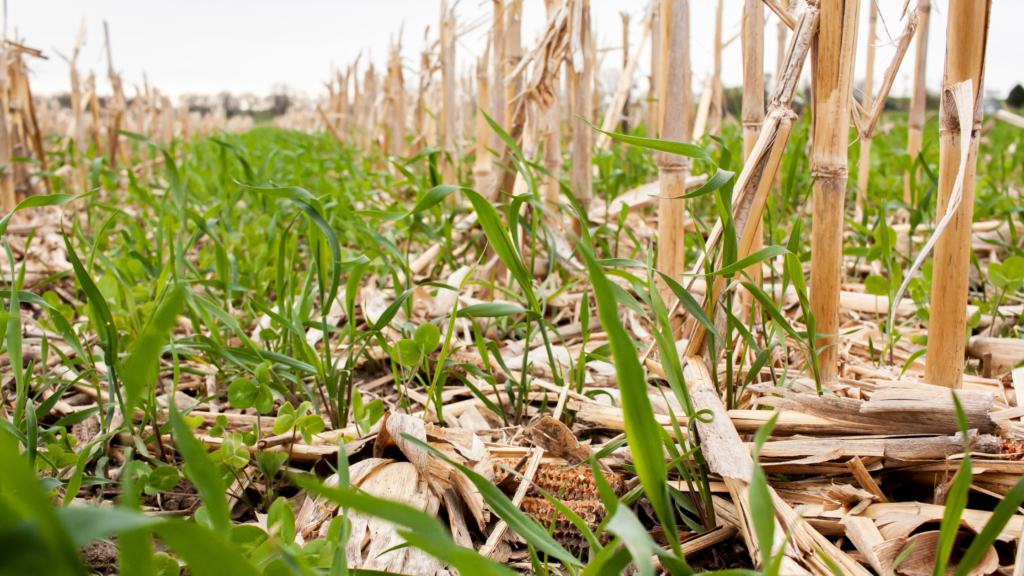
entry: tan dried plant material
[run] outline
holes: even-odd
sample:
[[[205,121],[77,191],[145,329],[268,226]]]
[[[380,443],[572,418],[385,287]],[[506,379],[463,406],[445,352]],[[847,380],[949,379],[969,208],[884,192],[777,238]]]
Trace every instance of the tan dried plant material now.
[[[573,433],[561,422],[550,417],[544,417],[528,429],[527,433],[535,445],[544,449],[564,459],[571,465],[577,465],[589,459],[592,454],[589,448],[580,444]]]
[[[959,432],[953,402],[946,389],[918,383],[904,383],[900,382],[876,389],[870,401],[827,395],[821,396],[797,393],[768,385],[751,385],[753,389],[763,394],[754,404],[774,407],[781,410],[794,411],[835,421],[837,433],[842,422],[863,426],[857,434],[943,434],[954,435]],[[969,427],[984,435],[994,433],[999,428],[989,413],[994,400],[991,393],[977,390],[962,390],[957,392],[966,414]]]
[[[444,567],[439,561],[416,547],[408,546],[387,552],[391,549],[404,543],[404,539],[399,536],[394,525],[389,522],[357,512],[351,512],[349,516],[352,524],[352,532],[345,549],[351,567],[372,570],[378,570],[419,576],[434,575]],[[432,515],[436,515],[439,509],[440,500],[429,486],[425,478],[420,475],[415,465],[407,462],[394,462],[376,468],[358,485],[369,495],[410,505]]]
[[[548,527],[557,509],[536,489],[539,488],[560,501],[583,518],[591,529],[595,530],[607,513],[599,495],[592,471],[586,464],[572,468],[542,463],[538,467],[531,485],[523,499],[522,510]],[[580,531],[563,516],[559,516],[556,526],[556,539],[564,546],[577,550],[586,546],[586,541]],[[494,481],[500,485],[505,481],[516,479],[501,466],[514,470],[525,461],[518,459],[500,458],[494,460],[493,469]],[[618,474],[604,473],[605,479],[620,497],[625,491],[624,484]],[[509,485],[513,491],[518,482]]]
[[[991,354],[991,369],[993,374],[1004,374],[1024,361],[1024,340],[1016,338],[1000,338],[980,335],[971,337],[967,345],[967,351],[970,356],[980,359],[984,358],[985,354]]]
[[[561,500],[591,500],[600,499],[591,469],[584,465],[571,468],[548,463],[541,463],[538,467],[534,477],[533,484],[554,496],[561,494]],[[520,460],[511,458],[498,458],[493,460],[494,483],[500,483],[509,475],[505,468],[515,470]],[[625,486],[618,474],[603,472],[605,478],[616,493],[620,495],[624,493]],[[526,496],[543,497],[532,485],[527,491]]]
[[[896,568],[896,572],[905,576],[931,576],[935,561],[936,552],[939,540],[940,531],[930,531],[917,534],[908,538],[899,554],[909,549],[909,553],[905,558]],[[994,548],[989,547],[981,561],[968,572],[968,576],[982,576],[990,574],[999,568],[998,557]],[[953,552],[946,573],[951,574],[956,568],[959,558],[969,545],[972,534],[968,531],[961,530],[958,534],[954,546]]]
[[[934,231],[928,241],[922,249],[908,271],[905,279],[897,291],[894,301],[898,302],[909,284],[909,280],[924,262],[941,237],[946,228],[956,215],[963,197],[964,183],[967,172],[972,138],[961,138],[960,143],[960,160],[956,174],[956,178],[942,217],[935,226]],[[949,98],[943,97],[944,106],[950,104],[950,99],[956,108],[944,111],[944,115],[952,115],[955,110],[955,117],[959,127],[973,126],[974,104],[974,91],[972,85],[972,81],[970,79],[946,88]],[[890,312],[889,321],[891,324],[893,312]]]
[[[733,214],[736,229],[739,235],[737,258],[742,258],[750,253],[756,226],[746,226],[747,222],[757,222],[761,220],[771,183],[781,163],[783,152],[797,115],[790,109],[803,66],[818,27],[820,13],[816,6],[809,6],[798,22],[797,29],[785,58],[785,72],[775,87],[768,105],[769,111],[757,141],[736,181]],[[686,356],[702,356],[704,352],[704,327],[695,322],[686,335],[689,346]],[[710,309],[711,302],[721,297],[725,279],[719,275],[714,281],[712,290],[706,291],[703,303],[705,310]],[[719,218],[706,241],[707,250],[711,250],[720,241],[724,226]],[[704,256],[700,255],[690,272],[700,272],[704,266]],[[723,313],[715,315],[716,329],[720,323],[723,332],[726,318]],[[673,296],[669,316],[673,316],[681,304]],[[647,359],[655,347],[652,343],[642,358]],[[694,285],[697,276],[692,276],[686,285],[688,289]]]
[[[854,516],[849,516],[840,522],[846,526],[846,536],[865,557],[870,565],[877,573],[882,575],[889,574],[880,555],[879,550],[886,542],[875,525],[870,519]]]
[[[946,56],[939,118],[940,154],[937,193],[937,212],[944,215],[936,226],[933,238],[938,238],[940,229],[949,228],[935,243],[930,312],[928,354],[926,358],[925,381],[952,388],[963,388],[964,358],[965,343],[962,333],[967,325],[966,309],[971,268],[969,244],[971,239],[978,153],[983,112],[985,62],[992,0],[951,0],[948,6]]]
[[[827,492],[828,497],[842,504],[846,505],[858,503],[864,500],[870,501],[875,499],[874,495],[866,491],[857,488],[848,484],[836,484]]]
[[[655,4],[652,3],[645,18],[642,37],[634,52],[628,57],[623,66],[618,84],[610,105],[600,128],[605,131],[614,131],[622,115],[624,107],[627,103],[633,83],[633,78],[638,62],[651,30],[654,19],[653,14]],[[612,139],[604,133],[597,137],[596,144],[597,148],[608,148]],[[629,17],[627,13],[622,13],[624,30],[628,30]]]
[[[326,536],[326,530],[338,507],[335,503],[328,498],[320,496],[306,498],[295,518],[295,541],[301,545],[309,541]],[[323,486],[329,488],[337,488],[339,479],[335,473],[323,481]],[[359,466],[364,469],[374,464]],[[362,464],[370,461],[363,461],[356,465]]]
[[[556,508],[544,498],[532,497],[527,496],[523,501],[522,510],[546,527],[551,526],[552,516],[557,513],[558,517],[555,526],[553,536],[562,546],[575,552],[588,547],[588,543],[579,529],[563,515],[557,512]],[[588,500],[566,500],[561,503],[582,518],[593,532],[607,516],[607,511],[600,499]],[[610,540],[607,531],[601,535],[605,541]]]

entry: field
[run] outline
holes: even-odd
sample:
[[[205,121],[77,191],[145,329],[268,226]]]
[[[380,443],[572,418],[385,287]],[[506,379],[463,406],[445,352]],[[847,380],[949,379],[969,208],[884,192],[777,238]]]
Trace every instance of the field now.
[[[575,93],[535,64],[500,119],[483,83],[460,120],[424,103],[453,102],[443,81],[407,109],[389,67],[379,109],[363,107],[370,84],[332,78],[330,99],[272,125],[179,117],[158,96],[128,104],[115,98],[83,125],[86,95],[75,96],[76,125],[40,105],[39,120],[10,113],[0,139],[3,255],[0,459],[0,574],[545,574],[982,575],[1023,571],[1024,371],[1024,240],[1020,236],[1024,128],[1012,111],[974,121],[977,138],[942,143],[952,112],[927,110],[916,154],[907,111],[853,112],[810,91],[796,95],[797,66],[764,96],[748,86],[734,116],[708,86],[708,103],[675,90],[677,57],[665,47],[664,95],[628,105],[628,134],[590,105],[586,61],[573,73]],[[818,57],[819,83],[832,65],[800,41],[818,30],[814,1],[792,24],[791,61]],[[528,58],[568,49],[570,2],[553,4],[549,39]],[[969,81],[942,94],[960,126],[975,118]],[[442,20],[438,64],[454,47]],[[2,148],[9,134],[28,151],[22,157]],[[843,143],[840,154],[823,152],[824,134]]]

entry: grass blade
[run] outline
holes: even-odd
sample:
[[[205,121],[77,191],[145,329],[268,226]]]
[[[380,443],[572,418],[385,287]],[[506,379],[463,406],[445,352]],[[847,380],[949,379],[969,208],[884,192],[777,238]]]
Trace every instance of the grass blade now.
[[[25,517],[33,521],[46,555],[46,565],[50,574],[85,574],[78,552],[52,504],[43,491],[34,472],[19,452],[14,436],[0,433],[0,462],[4,462],[4,471],[0,476],[0,486],[7,497],[5,504],[15,507]]]
[[[183,309],[185,300],[183,287],[176,287],[168,295],[159,308],[155,310],[143,332],[140,336],[133,352],[124,363],[121,377],[126,389],[125,405],[130,412],[143,392],[151,386],[155,385],[160,352],[176,324],[179,312]]]
[[[54,194],[34,196],[29,196],[22,201],[10,212],[0,219],[0,236],[5,235],[11,217],[16,213],[24,209],[31,208],[62,205],[74,200],[92,196],[96,192],[95,190],[78,195],[60,194]]]
[[[223,537],[227,537],[230,527],[230,515],[223,483],[219,473],[207,455],[203,446],[193,435],[191,430],[172,402],[169,404],[169,410],[173,433],[179,450],[188,466],[188,477],[195,485],[209,514],[215,529]]]
[[[749,497],[754,526],[761,553],[762,567],[772,566],[772,555],[774,542],[775,520],[775,512],[766,477],[758,462],[759,452],[764,443],[770,435],[777,421],[778,413],[775,413],[769,421],[758,430],[755,437],[755,460],[758,464],[754,468],[749,488]]]
[[[452,185],[441,185],[430,189],[415,205],[409,212],[391,212],[380,210],[360,210],[355,213],[372,217],[386,221],[395,221],[402,220],[429,209],[439,204],[452,193],[465,188]]]
[[[731,276],[738,272],[763,261],[781,255],[790,254],[790,251],[780,245],[772,245],[761,249],[719,270],[712,272],[710,276]],[[687,276],[704,276],[704,274],[687,274]]]
[[[154,527],[153,531],[167,547],[188,564],[188,573],[197,576],[257,576],[261,573],[243,556],[238,552],[236,546],[216,532],[212,531],[197,523],[174,520],[162,523]]]
[[[962,515],[967,505],[968,495],[973,478],[969,446],[969,437],[966,417],[955,390],[950,390],[953,399],[965,447],[965,454],[952,485],[948,492],[943,516],[940,526],[940,534],[936,548],[935,563],[933,567],[933,576],[941,576],[945,574],[959,528]]]
[[[608,335],[615,360],[615,367],[621,393],[621,399],[625,422],[625,432],[634,458],[637,474],[677,556],[682,557],[675,520],[667,485],[661,439],[646,388],[644,371],[639,362],[631,340],[619,320],[615,298],[609,281],[598,263],[588,249],[584,248],[581,252],[586,262],[597,301],[600,321]]]
[[[502,224],[500,216],[494,206],[478,193],[472,190],[466,189],[465,192],[477,213],[478,219],[488,240],[498,256],[505,264],[515,280],[519,283],[526,294],[531,309],[537,310],[537,301],[532,289],[532,275],[527,270],[506,227]]]

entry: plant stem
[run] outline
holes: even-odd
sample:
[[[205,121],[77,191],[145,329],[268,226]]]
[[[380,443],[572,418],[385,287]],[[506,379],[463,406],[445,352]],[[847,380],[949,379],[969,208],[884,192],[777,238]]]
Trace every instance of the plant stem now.
[[[991,0],[951,0],[948,11],[946,58],[940,118],[940,154],[937,215],[945,214],[955,187],[961,161],[961,138],[970,138],[960,204],[946,231],[935,244],[932,292],[930,301],[929,352],[926,361],[925,382],[956,389],[962,386],[971,245],[976,170],[982,113],[981,101],[983,92],[984,67]],[[972,127],[961,126],[949,87],[965,81],[971,81],[975,101]]]
[[[989,331],[989,337],[992,337],[994,333],[994,329],[996,324],[996,320],[1002,300],[1006,293],[1009,287],[1008,285],[1004,287],[991,311],[992,320]]]
[[[689,9],[688,0],[661,0],[662,45],[664,49],[661,56],[663,97],[661,138],[682,143],[691,140],[690,113],[693,104],[691,92],[688,88],[690,79],[689,28]],[[685,233],[686,201],[661,199],[658,203],[658,256],[657,269],[674,279],[686,272]],[[680,196],[686,192],[685,182],[691,168],[690,158],[662,152],[657,154],[659,178],[659,195],[665,198]],[[664,282],[658,281],[658,287],[663,299],[668,301],[671,291]]]
[[[847,165],[851,99],[859,15],[860,0],[822,0],[817,43],[812,48],[812,60],[815,65],[812,77],[812,98],[814,102],[813,139],[811,155],[811,170],[817,177],[813,189],[812,254],[811,259],[810,308],[817,321],[816,333],[826,335],[811,343],[812,348],[819,349],[821,383],[827,386],[838,381],[838,349],[829,345],[837,342],[842,253],[844,204],[848,177]]]
[[[904,202],[911,206],[913,201],[913,191],[912,181],[919,170],[916,166],[916,160],[921,151],[926,110],[927,88],[925,73],[926,68],[930,9],[931,5],[931,0],[918,0],[917,5],[919,19],[917,33],[914,79],[914,85],[908,122],[908,135],[907,152],[912,165],[905,178],[904,195]]]

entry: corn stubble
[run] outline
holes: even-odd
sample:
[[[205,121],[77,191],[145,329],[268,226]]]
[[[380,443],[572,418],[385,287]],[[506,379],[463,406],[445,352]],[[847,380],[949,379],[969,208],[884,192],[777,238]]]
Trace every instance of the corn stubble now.
[[[948,230],[936,243],[931,304],[932,323],[929,330],[929,350],[925,377],[928,382],[952,388],[962,388],[963,362],[970,265],[971,224],[974,207],[975,175],[982,117],[985,54],[987,46],[991,1],[971,2],[952,0],[949,7],[950,15],[947,31],[947,49],[939,118],[940,150],[937,214],[945,214],[960,177],[962,198]],[[969,80],[973,99],[973,115],[970,127],[962,126],[951,90],[954,85]],[[962,145],[964,137],[970,140],[967,146]],[[965,149],[968,158],[962,158]]]
[[[84,27],[69,52],[70,111],[58,112],[29,91],[29,66],[41,53],[6,39],[0,48],[0,188],[0,206],[11,215],[21,195],[62,208],[4,217],[4,270],[22,290],[2,292],[6,310],[31,306],[33,316],[7,314],[2,415],[25,452],[0,445],[14,472],[0,475],[0,499],[32,491],[11,479],[36,473],[63,501],[55,531],[102,524],[100,501],[121,494],[117,512],[136,519],[139,505],[161,518],[183,497],[204,503],[194,523],[166,522],[119,534],[124,572],[166,559],[149,552],[155,535],[190,573],[216,573],[229,561],[243,573],[348,568],[409,573],[580,573],[587,570],[687,573],[685,562],[795,575],[918,576],[957,561],[956,576],[993,574],[1024,527],[1021,407],[1009,385],[1024,386],[1019,329],[1019,229],[998,187],[1019,187],[1019,173],[988,167],[981,146],[1000,168],[1022,157],[1010,143],[1013,113],[982,142],[982,102],[991,1],[950,0],[933,217],[925,204],[935,153],[922,149],[929,0],[907,3],[891,61],[873,91],[876,6],[871,0],[746,0],[739,35],[726,41],[725,0],[714,3],[714,22],[693,22],[689,0],[655,0],[643,8],[639,41],[630,42],[631,13],[624,13],[619,83],[602,87],[603,39],[590,0],[545,0],[546,19],[534,45],[524,44],[523,0],[492,0],[493,12],[477,23],[461,20],[457,2],[441,1],[440,18],[410,69],[398,32],[381,67],[360,59],[329,72],[326,98],[293,105],[268,128],[255,129],[250,116],[189,112],[148,81],[126,99],[105,23],[108,99],[77,69]],[[908,137],[876,126],[911,42],[917,45]],[[725,108],[722,56],[738,37],[743,59],[743,97],[738,119]],[[714,25],[712,70],[695,102],[690,30]],[[885,182],[905,182],[892,199],[871,170],[871,158],[905,146],[915,164],[900,171],[875,163]],[[863,13],[869,27],[864,98],[853,98],[858,28]],[[778,65],[765,105],[765,16],[777,20]],[[725,185],[712,177],[729,153],[743,162],[731,181],[731,213],[717,211]],[[880,270],[877,249],[890,232],[910,268]],[[804,121],[793,109],[805,60],[810,60],[811,95]],[[653,42],[646,100],[632,97],[647,38]],[[482,34],[487,49],[472,61],[459,48],[465,34]],[[627,135],[704,147],[685,157]],[[861,145],[857,184],[848,181],[851,124]],[[228,537],[266,544],[221,547],[206,560],[194,552]],[[903,197],[907,210],[875,216],[872,204]],[[716,196],[677,198],[708,181]],[[585,528],[572,523],[544,493],[580,517]],[[152,375],[130,369],[151,352]],[[975,190],[982,170],[995,190]],[[17,505],[14,521],[37,521]],[[811,219],[797,194],[811,193]],[[810,254],[798,232],[810,227]],[[980,278],[971,282],[972,249]]]

